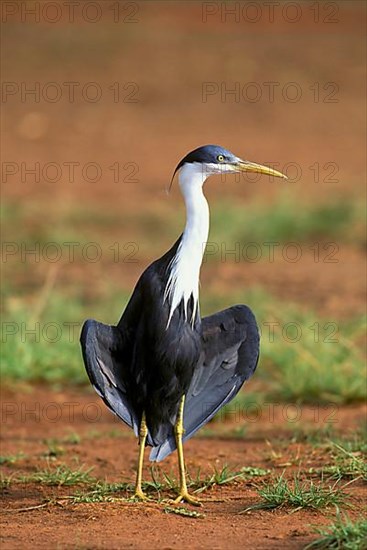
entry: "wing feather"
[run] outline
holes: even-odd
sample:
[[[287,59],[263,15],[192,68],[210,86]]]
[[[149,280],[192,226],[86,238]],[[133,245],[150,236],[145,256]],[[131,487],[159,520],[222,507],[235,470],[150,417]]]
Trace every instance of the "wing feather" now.
[[[117,327],[106,325],[93,320],[87,320],[83,326],[81,336],[81,344],[84,361],[88,376],[94,388],[98,394],[103,400],[109,409],[129,426],[133,428],[135,433],[138,434],[138,421],[130,404],[121,374],[122,370],[121,359],[123,352],[124,343],[123,334]]]

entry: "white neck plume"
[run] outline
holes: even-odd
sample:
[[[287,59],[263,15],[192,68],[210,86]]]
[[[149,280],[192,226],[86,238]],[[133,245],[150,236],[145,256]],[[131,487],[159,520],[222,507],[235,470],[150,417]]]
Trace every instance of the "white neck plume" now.
[[[179,173],[179,184],[184,197],[187,214],[186,226],[180,244],[174,257],[171,262],[169,276],[163,299],[169,299],[170,307],[169,324],[174,311],[183,300],[186,320],[188,316],[188,304],[192,295],[194,304],[192,317],[189,321],[193,324],[198,309],[199,291],[199,281],[200,269],[209,231],[209,208],[203,192],[203,184],[208,175],[203,170],[202,164],[194,163],[182,166]]]

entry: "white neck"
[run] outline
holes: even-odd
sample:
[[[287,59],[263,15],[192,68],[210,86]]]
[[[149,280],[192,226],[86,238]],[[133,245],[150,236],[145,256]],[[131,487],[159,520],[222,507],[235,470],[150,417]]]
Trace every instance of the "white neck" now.
[[[170,309],[169,324],[174,311],[183,299],[185,316],[187,320],[187,305],[192,295],[194,303],[193,315],[190,321],[194,322],[198,306],[199,294],[199,281],[200,269],[209,231],[209,208],[203,192],[203,184],[208,175],[204,172],[201,164],[192,163],[183,166],[180,170],[179,177],[179,182],[186,206],[187,218],[183,236],[175,256],[170,265],[170,272],[165,292],[165,299],[169,299]]]

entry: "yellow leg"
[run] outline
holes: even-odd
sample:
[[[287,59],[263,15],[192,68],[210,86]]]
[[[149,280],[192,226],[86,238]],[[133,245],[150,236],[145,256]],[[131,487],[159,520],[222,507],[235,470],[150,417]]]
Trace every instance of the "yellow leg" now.
[[[180,482],[180,487],[179,496],[174,501],[174,503],[179,503],[183,500],[187,502],[192,505],[201,506],[200,501],[196,498],[190,495],[187,488],[183,449],[182,437],[185,431],[183,424],[183,415],[185,399],[185,396],[183,396],[180,404],[176,422],[175,427],[175,433],[178,457],[179,472]]]
[[[145,413],[143,413],[139,431],[139,456],[138,463],[136,480],[134,497],[143,500],[148,500],[148,497],[144,493],[142,489],[142,472],[143,466],[145,445],[148,431],[147,429],[146,422]]]

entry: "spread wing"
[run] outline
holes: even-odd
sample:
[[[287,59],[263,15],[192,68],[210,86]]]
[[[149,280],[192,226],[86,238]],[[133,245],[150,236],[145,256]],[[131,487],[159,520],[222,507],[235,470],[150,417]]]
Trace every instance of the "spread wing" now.
[[[185,400],[184,419],[185,434],[183,439],[187,440],[204,425],[227,403],[236,395],[245,381],[251,377],[256,368],[259,355],[259,333],[255,318],[251,310],[247,306],[238,305],[202,319],[202,333],[203,351],[201,359],[196,368]],[[164,443],[153,448],[150,455],[150,460],[161,461],[177,447],[173,433]]]
[[[136,434],[138,433],[138,420],[129,402],[122,374],[124,370],[122,360],[125,345],[124,338],[124,334],[118,327],[106,325],[93,320],[87,320],[83,326],[81,336],[81,344],[84,362],[90,380],[96,391],[103,400],[109,409],[128,425],[133,428]]]

